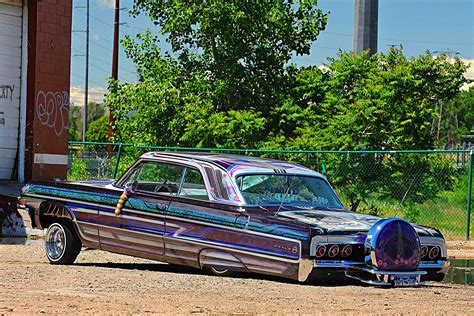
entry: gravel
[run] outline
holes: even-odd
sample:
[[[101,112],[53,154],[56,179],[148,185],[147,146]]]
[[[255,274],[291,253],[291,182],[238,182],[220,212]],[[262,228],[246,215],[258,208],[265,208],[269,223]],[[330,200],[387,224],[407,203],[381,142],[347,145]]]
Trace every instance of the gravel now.
[[[93,250],[83,250],[74,265],[68,266],[50,265],[47,261],[41,243],[31,243],[24,245],[0,245],[0,314],[64,314],[69,313],[130,314],[141,313],[204,314],[237,314],[338,313],[351,314],[372,313],[421,314],[474,313],[474,286],[435,284],[416,288],[379,288],[361,285],[327,286],[296,283],[277,278],[251,275],[235,277],[216,277],[194,269]]]

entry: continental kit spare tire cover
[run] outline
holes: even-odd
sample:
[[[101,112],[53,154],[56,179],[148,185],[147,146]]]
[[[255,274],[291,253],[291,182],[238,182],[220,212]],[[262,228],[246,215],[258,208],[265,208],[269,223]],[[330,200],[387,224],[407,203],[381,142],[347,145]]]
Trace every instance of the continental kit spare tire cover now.
[[[420,262],[420,241],[417,233],[411,224],[403,219],[395,218],[381,219],[373,225],[369,231],[365,243],[366,251],[367,255],[366,260],[367,264],[372,265],[382,270],[399,271],[407,271],[416,270]]]

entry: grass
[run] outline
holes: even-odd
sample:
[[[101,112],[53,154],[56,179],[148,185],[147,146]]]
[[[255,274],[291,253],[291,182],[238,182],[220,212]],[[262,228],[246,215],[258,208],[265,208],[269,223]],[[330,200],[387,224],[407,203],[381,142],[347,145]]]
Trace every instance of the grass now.
[[[437,228],[442,232],[446,239],[451,240],[464,240],[466,237],[466,220],[467,198],[467,177],[463,177],[458,182],[453,191],[443,191],[438,194],[436,198],[418,204],[412,203],[406,203],[402,205],[397,201],[386,199],[382,199],[378,193],[371,193],[366,201],[361,203],[357,211],[363,213],[385,217],[401,217],[418,224]],[[471,236],[474,234],[472,216],[471,214]],[[470,212],[474,214],[474,206]],[[349,206],[349,203],[344,204]]]

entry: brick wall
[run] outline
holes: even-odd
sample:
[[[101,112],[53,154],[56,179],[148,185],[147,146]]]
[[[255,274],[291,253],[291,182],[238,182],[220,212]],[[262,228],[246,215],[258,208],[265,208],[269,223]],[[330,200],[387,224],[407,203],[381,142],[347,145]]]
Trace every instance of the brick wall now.
[[[72,0],[28,0],[28,60],[26,134],[25,173],[25,180],[50,180],[54,178],[65,178],[67,170],[68,132],[67,128],[68,124],[70,73],[72,9]]]

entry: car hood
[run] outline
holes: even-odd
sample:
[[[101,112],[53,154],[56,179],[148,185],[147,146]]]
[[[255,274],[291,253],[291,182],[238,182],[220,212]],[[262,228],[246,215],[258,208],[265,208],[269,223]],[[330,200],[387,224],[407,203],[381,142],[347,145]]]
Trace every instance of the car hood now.
[[[335,211],[331,210],[292,210],[290,211],[281,211],[276,213],[277,216],[292,219],[296,221],[320,228],[329,232],[336,231],[350,231],[367,232],[375,223],[381,219],[380,217],[352,212],[345,210],[339,210]],[[421,236],[432,235],[430,236],[438,235],[437,231],[433,229],[413,224],[416,231]]]

